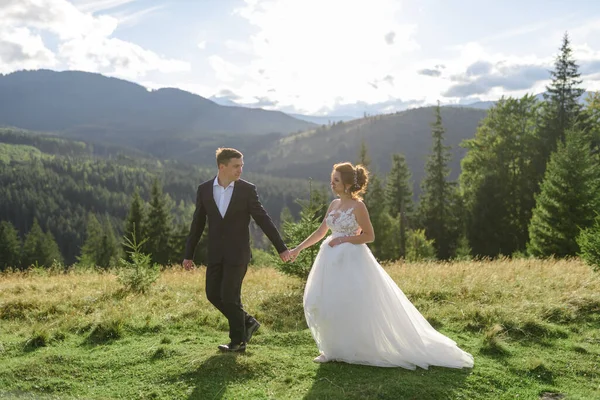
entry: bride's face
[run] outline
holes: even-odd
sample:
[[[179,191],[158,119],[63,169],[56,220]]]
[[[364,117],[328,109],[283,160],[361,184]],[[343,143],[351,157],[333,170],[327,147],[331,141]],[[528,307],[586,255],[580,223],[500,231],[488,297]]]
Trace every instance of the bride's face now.
[[[331,176],[331,184],[332,192],[337,195],[344,193],[344,186],[342,182],[341,173],[338,171],[334,171]]]

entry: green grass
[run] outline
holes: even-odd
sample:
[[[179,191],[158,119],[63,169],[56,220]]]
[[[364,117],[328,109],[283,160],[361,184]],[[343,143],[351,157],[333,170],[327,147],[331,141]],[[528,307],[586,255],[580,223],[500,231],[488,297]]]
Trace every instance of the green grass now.
[[[474,369],[457,370],[434,367],[412,371],[399,368],[380,368],[340,363],[316,364],[312,362],[318,351],[303,319],[300,282],[269,268],[252,268],[245,279],[243,299],[246,308],[263,323],[243,355],[220,354],[216,345],[227,342],[227,321],[204,299],[204,269],[189,273],[179,269],[165,270],[148,295],[133,295],[122,291],[114,274],[70,271],[66,274],[15,273],[0,275],[0,399],[425,399],[600,399],[600,277],[578,261],[503,260],[492,262],[393,264],[385,267],[406,294],[439,331],[447,335],[475,357]]]

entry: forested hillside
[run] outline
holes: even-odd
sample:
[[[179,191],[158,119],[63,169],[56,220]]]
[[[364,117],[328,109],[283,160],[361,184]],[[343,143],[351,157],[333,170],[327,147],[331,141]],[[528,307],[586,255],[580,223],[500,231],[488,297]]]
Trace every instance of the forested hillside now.
[[[85,143],[13,129],[0,129],[0,220],[10,221],[22,236],[31,228],[34,218],[38,220],[41,228],[52,232],[67,263],[73,262],[78,254],[85,235],[88,213],[92,212],[100,217],[108,216],[117,234],[121,234],[134,189],[138,187],[142,198],[148,201],[153,179],[158,178],[162,184],[164,192],[169,195],[175,226],[189,225],[193,211],[197,185],[215,174],[217,168],[203,168],[174,161],[162,161],[149,157],[135,156],[126,151],[122,154],[112,152],[108,157],[94,156],[95,147]],[[295,202],[295,198],[308,198],[308,181],[269,177],[247,171],[243,177],[258,185],[260,197],[265,207],[277,222],[284,206],[297,215],[299,207]]]

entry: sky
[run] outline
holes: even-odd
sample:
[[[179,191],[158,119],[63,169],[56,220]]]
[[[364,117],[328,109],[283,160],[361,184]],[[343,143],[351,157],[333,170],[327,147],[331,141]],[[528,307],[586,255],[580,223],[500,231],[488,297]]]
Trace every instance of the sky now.
[[[543,92],[564,34],[568,32],[583,81],[582,87],[590,91],[600,90],[600,1],[588,0],[341,0],[0,0],[0,74],[26,69],[77,70],[95,72],[136,82],[148,88],[174,87],[209,98],[213,97],[251,107],[314,115],[351,115],[386,113],[430,104],[463,104]]]

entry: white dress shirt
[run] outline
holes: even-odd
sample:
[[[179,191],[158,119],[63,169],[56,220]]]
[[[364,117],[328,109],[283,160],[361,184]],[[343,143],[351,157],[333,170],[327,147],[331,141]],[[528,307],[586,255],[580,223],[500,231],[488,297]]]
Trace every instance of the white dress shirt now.
[[[214,179],[213,186],[213,195],[215,203],[217,206],[222,217],[224,217],[232,197],[235,181],[232,181],[227,187],[223,187],[218,183],[218,176]]]

